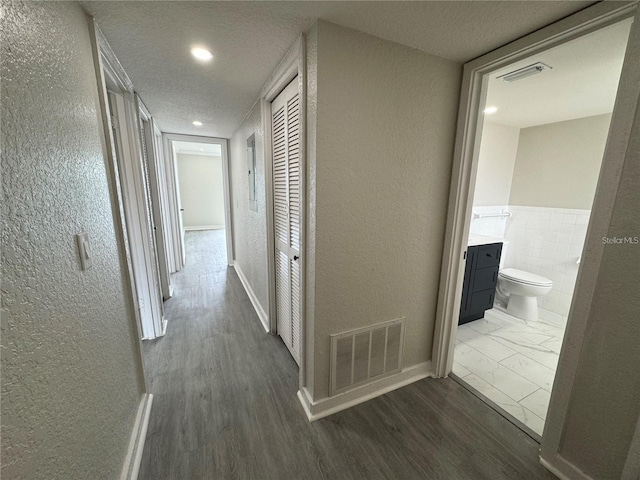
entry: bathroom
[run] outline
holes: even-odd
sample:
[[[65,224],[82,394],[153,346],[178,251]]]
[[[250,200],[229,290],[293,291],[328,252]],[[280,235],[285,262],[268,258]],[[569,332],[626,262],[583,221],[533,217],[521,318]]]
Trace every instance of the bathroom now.
[[[539,439],[542,433],[588,226],[591,207],[594,199],[630,25],[629,21],[623,21],[554,48],[492,74],[489,80],[479,150],[459,325],[457,329],[453,376],[533,437]]]

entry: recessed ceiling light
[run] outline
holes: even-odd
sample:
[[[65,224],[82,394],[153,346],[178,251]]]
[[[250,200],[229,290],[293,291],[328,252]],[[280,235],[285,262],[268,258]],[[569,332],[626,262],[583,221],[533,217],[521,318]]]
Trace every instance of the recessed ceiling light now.
[[[195,126],[199,126],[197,127],[203,126],[203,123],[201,121],[195,120],[191,123]]]
[[[490,107],[485,108],[483,112],[488,115],[493,114],[497,112],[498,108],[494,106],[490,106]]]
[[[201,61],[208,61],[212,59],[213,58],[213,54],[208,50],[203,48],[197,47],[195,47],[191,49],[191,51],[192,55],[197,59]]]

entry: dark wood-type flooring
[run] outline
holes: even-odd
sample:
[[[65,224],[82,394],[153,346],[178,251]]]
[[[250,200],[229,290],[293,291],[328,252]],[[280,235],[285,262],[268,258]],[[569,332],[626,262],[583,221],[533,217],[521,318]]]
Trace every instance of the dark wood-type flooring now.
[[[168,328],[165,338],[143,343],[148,387],[154,398],[139,479],[254,479],[258,480],[295,479],[461,479],[486,480],[555,479],[538,463],[538,444],[452,379],[426,379],[313,423],[308,422],[297,399],[298,368],[280,338],[265,333],[235,271],[225,265],[225,244],[224,231],[189,232],[186,236],[187,267],[173,276],[174,297],[165,303]]]

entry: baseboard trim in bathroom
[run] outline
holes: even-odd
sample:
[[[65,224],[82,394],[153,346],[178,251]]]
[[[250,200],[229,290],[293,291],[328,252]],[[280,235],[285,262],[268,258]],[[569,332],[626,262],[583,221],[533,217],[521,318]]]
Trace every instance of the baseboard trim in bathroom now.
[[[464,381],[464,378],[459,377],[452,372],[448,376],[458,383],[475,396],[481,400],[510,422],[522,430],[526,434],[538,443],[541,443],[542,437],[522,422],[494,402],[486,396]]]

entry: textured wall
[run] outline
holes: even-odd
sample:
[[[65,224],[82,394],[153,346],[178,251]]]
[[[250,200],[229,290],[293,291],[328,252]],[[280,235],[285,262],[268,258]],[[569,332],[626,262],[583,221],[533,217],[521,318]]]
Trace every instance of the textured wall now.
[[[260,106],[256,104],[243,123],[234,134],[230,142],[230,164],[232,192],[232,221],[234,228],[234,248],[235,260],[241,268],[265,312],[269,312],[268,295],[268,282],[265,183],[265,168],[263,134]],[[247,139],[255,133],[256,170],[255,174],[257,211],[249,209],[249,191],[247,157],[246,151]]]
[[[11,3],[3,5],[2,30],[2,278],[2,479],[117,479],[123,464],[142,386],[138,382],[134,339],[123,292],[123,283],[104,162],[97,108],[97,90],[86,17],[77,5],[66,3]],[[73,234],[89,231],[94,268],[81,272]]]
[[[176,155],[178,172],[179,188],[181,200],[181,206],[184,210],[183,215],[183,223],[185,228],[193,227],[224,226],[225,222],[222,163],[222,157],[184,154],[180,153]]]
[[[473,204],[475,206],[508,205],[509,197],[517,151],[520,129],[515,127],[499,125],[485,121],[483,126]]]
[[[304,253],[306,276],[304,287],[305,291],[305,327],[304,331],[306,348],[305,355],[305,370],[303,374],[303,385],[314,398],[315,320],[315,247],[316,225],[316,200],[317,144],[316,140],[317,122],[317,86],[318,26],[317,21],[305,35],[306,63],[306,185],[306,225]]]
[[[605,244],[582,348],[560,445],[560,454],[594,479],[611,480],[620,478],[640,411],[640,297],[637,292],[640,281],[640,244],[636,243]],[[631,128],[632,138],[625,160],[607,235],[611,238],[640,237],[640,187],[640,103],[638,103],[634,124]]]
[[[315,273],[314,400],[328,396],[330,334],[407,316],[404,368],[430,360],[444,237],[461,72],[460,65],[422,52],[320,20],[317,29],[317,111],[315,167]]]
[[[611,118],[611,114],[606,114],[521,129],[511,189],[509,204],[514,205],[578,209],[590,210],[592,205],[598,179]]]

